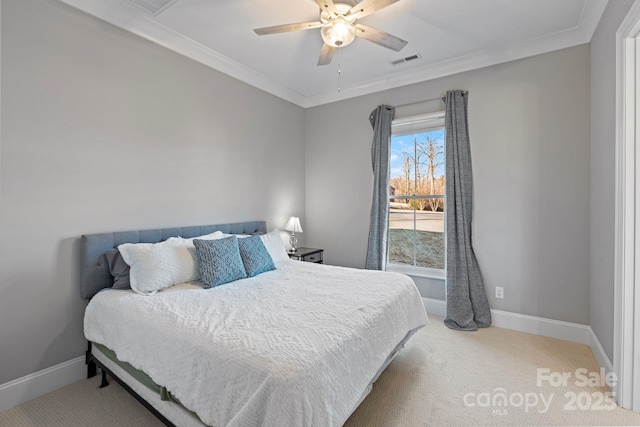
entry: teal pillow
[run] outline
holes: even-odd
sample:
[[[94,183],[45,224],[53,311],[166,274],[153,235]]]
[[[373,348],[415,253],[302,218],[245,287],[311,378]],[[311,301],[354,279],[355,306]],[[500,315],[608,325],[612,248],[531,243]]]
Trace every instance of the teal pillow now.
[[[264,272],[274,270],[275,266],[273,261],[260,236],[256,235],[246,238],[238,239],[240,253],[246,272],[249,277],[253,277]]]
[[[237,237],[233,236],[227,238],[215,240],[206,240],[194,239],[199,271],[205,289],[217,286],[247,277],[245,269],[240,253]]]

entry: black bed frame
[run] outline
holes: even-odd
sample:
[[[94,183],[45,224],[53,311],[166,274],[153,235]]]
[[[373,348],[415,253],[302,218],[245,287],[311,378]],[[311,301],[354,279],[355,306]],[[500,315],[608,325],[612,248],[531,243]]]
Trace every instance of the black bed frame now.
[[[89,340],[88,344],[88,348],[85,354],[85,362],[87,366],[87,378],[94,378],[97,374],[97,369],[99,368],[102,376],[101,381],[100,388],[108,387],[109,383],[106,375],[108,375],[117,382],[130,394],[164,424],[168,427],[177,427],[149,403],[109,369],[102,364],[91,352],[92,344]]]

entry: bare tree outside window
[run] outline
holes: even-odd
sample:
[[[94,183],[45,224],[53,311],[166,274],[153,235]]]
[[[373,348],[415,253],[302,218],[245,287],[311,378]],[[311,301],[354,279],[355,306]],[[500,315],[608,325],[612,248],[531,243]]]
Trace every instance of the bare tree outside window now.
[[[444,146],[438,142],[432,134],[426,134],[423,139],[423,143],[417,144],[417,151],[422,152],[427,160],[427,182],[428,188],[427,190],[429,195],[444,194],[444,181],[443,176],[439,177],[436,177],[436,173],[444,165]],[[441,199],[428,199],[430,210],[434,212],[437,211],[440,206]]]
[[[392,135],[390,163],[391,176],[390,185],[394,190],[389,192],[390,201],[389,240],[389,263],[443,270],[445,266],[444,211],[445,178],[444,169],[444,130],[441,126],[421,131],[396,135]]]

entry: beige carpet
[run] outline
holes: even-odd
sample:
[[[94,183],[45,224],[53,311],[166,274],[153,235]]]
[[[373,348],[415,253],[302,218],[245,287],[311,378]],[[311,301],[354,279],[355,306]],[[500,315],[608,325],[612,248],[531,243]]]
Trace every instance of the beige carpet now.
[[[640,425],[640,414],[618,408],[603,398],[607,388],[586,385],[580,386],[580,377],[576,378],[576,369],[585,368],[595,375],[599,371],[588,346],[497,328],[489,328],[473,333],[451,331],[444,326],[441,318],[431,316],[431,325],[417,334],[380,377],[372,392],[344,426],[352,427],[399,426],[560,425]],[[0,426],[157,426],[162,425],[115,382],[105,389],[99,389],[97,378],[81,381],[10,410],[0,413]],[[565,385],[551,386],[547,380],[538,386],[537,368],[547,368],[553,378],[564,373],[571,373]],[[501,405],[500,396],[506,396],[506,404]]]

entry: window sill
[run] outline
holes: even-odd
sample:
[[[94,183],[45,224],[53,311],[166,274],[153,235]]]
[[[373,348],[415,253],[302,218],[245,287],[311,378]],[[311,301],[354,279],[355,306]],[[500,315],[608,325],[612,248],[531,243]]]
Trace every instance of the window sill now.
[[[446,280],[446,275],[445,270],[441,270],[422,267],[413,266],[398,264],[387,264],[387,271],[401,273],[412,276],[441,280]]]

